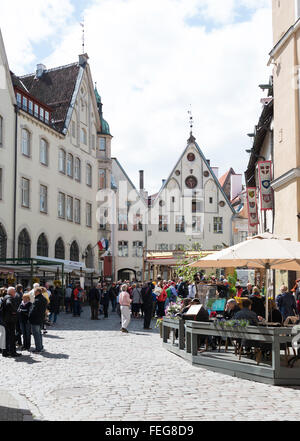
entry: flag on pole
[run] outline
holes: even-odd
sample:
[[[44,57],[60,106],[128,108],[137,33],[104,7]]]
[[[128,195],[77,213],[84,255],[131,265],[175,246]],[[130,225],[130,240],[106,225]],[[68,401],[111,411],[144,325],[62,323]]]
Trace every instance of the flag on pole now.
[[[100,251],[105,250],[107,251],[109,242],[108,241],[107,239],[103,238],[102,239],[98,241],[98,244],[97,242]]]

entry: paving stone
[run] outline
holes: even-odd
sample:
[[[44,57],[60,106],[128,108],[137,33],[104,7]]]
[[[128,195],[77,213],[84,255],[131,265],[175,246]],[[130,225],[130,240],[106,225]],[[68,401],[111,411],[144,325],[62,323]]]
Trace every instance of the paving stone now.
[[[129,327],[130,332],[127,336],[119,332],[119,317],[115,314],[109,313],[109,319],[95,322],[90,320],[89,308],[85,308],[80,319],[62,313],[58,317],[58,322],[55,327],[50,327],[44,338],[45,354],[26,354],[26,359],[38,362],[33,374],[33,364],[21,360],[17,362],[9,358],[1,360],[1,389],[24,396],[32,413],[37,419],[53,421],[74,420],[136,421],[190,420],[194,421],[221,420],[299,420],[300,412],[300,388],[292,388],[267,385],[231,377],[193,366],[165,350],[157,328],[147,333],[142,331],[143,320],[132,320]],[[10,418],[21,418],[16,411],[20,410],[14,398],[0,393],[0,421]],[[22,378],[22,382],[16,382],[14,378]],[[30,417],[30,413],[23,413],[22,418],[26,416]],[[5,409],[1,414],[1,406]],[[14,376],[10,375],[13,368]],[[83,411],[77,412],[78,407]]]

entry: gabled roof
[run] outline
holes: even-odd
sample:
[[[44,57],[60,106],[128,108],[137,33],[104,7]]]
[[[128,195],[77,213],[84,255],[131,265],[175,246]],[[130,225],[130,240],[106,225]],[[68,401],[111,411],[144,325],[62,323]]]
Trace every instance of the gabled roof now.
[[[13,85],[11,79],[10,73],[9,66],[5,49],[4,42],[2,37],[1,28],[0,31],[0,61],[2,58],[2,61],[1,65],[3,63],[6,76],[7,84],[8,91],[10,95],[13,106],[14,105],[16,104],[16,98],[14,92]]]
[[[132,187],[136,192],[142,202],[147,206],[147,202],[144,198],[136,188],[135,186],[129,177],[124,169],[121,165],[117,158],[111,157],[112,161],[115,162],[122,172]]]
[[[230,170],[227,171],[223,176],[219,178],[219,182],[222,188],[224,188],[224,184],[225,185],[228,178],[229,178],[230,174],[235,174],[234,170],[231,167]]]
[[[221,192],[226,202],[230,208],[233,214],[235,214],[235,211],[231,204],[220,183],[203,153],[196,141],[196,138],[192,135],[191,131],[190,135],[189,139],[188,139],[186,148],[185,148],[180,157],[176,163],[169,176],[166,180],[164,184],[157,195],[153,205],[154,205],[156,201],[160,196],[160,195],[164,189],[165,189],[169,182],[172,176],[176,169],[177,165],[182,159],[191,144],[194,144],[202,159],[209,171],[217,186]]]
[[[35,74],[26,75],[17,78],[23,85],[31,95],[41,102],[47,104],[52,110],[52,117],[54,121],[55,128],[60,131],[63,130],[68,111],[76,84],[78,75],[80,68],[79,63],[74,63],[72,64],[44,71],[42,76],[38,79]]]

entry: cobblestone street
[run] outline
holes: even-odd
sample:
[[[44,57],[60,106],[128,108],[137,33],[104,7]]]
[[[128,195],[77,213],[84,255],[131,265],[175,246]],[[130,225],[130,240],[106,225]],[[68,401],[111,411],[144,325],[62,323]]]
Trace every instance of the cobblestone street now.
[[[97,321],[90,321],[89,308],[85,308],[80,318],[59,314],[57,326],[48,328],[48,333],[44,338],[45,353],[39,354],[30,354],[25,351],[20,359],[1,358],[1,372],[0,389],[20,395],[27,402],[35,420],[69,421],[82,420],[152,420],[156,421],[165,420],[179,421],[188,420],[300,420],[300,388],[291,388],[270,386],[211,372],[191,365],[163,349],[158,330],[147,331],[143,330],[143,321],[139,319],[130,321],[129,334],[120,333],[119,317],[114,313],[110,313],[110,318]]]

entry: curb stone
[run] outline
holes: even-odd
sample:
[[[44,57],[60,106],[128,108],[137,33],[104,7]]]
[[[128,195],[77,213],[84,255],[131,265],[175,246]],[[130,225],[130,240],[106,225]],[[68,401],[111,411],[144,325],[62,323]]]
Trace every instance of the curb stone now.
[[[28,405],[26,398],[13,391],[9,391],[1,389],[0,392],[0,407],[5,408],[5,414],[6,416],[4,420],[0,410],[0,421],[16,421],[14,420],[23,421],[34,421],[34,419]],[[12,407],[12,402],[18,407]]]

